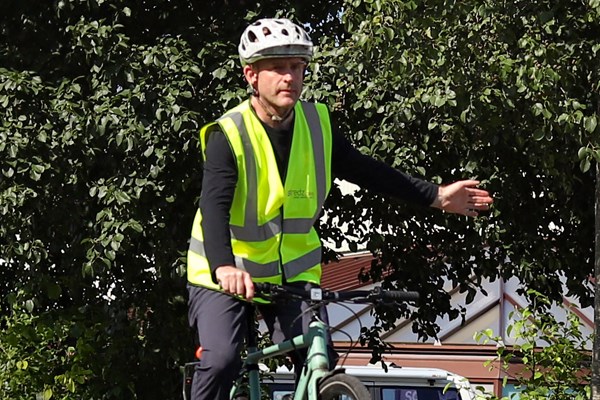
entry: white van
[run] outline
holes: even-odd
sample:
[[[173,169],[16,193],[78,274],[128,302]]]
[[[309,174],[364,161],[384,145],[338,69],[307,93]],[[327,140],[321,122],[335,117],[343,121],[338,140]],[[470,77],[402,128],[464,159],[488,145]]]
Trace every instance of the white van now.
[[[441,369],[429,368],[401,367],[391,364],[386,372],[381,365],[355,366],[343,367],[346,373],[360,379],[370,391],[372,400],[476,400],[476,393],[466,378]],[[272,382],[268,377],[262,381],[269,387],[270,400],[283,400],[285,395],[292,393],[294,380],[292,372],[281,366],[272,376]]]

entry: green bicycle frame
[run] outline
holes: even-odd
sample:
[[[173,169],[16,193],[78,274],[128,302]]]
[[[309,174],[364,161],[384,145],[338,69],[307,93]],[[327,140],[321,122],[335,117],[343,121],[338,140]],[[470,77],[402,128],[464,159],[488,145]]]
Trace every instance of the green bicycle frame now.
[[[249,371],[249,400],[261,400],[260,377],[258,366],[259,360],[275,357],[286,354],[296,349],[309,348],[305,365],[300,373],[293,399],[298,400],[317,399],[319,379],[329,374],[329,361],[327,345],[327,326],[319,320],[312,320],[307,333],[297,336],[290,340],[261,349],[254,347],[249,347],[244,363],[243,368]],[[239,379],[231,389],[230,399],[234,399],[239,387]]]

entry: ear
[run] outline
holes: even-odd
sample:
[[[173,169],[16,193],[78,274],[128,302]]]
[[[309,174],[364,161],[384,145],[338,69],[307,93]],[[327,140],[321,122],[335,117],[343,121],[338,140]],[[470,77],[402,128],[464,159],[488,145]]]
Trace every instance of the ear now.
[[[258,79],[258,71],[251,65],[246,65],[243,67],[243,71],[245,78],[251,87],[256,90],[256,86]]]

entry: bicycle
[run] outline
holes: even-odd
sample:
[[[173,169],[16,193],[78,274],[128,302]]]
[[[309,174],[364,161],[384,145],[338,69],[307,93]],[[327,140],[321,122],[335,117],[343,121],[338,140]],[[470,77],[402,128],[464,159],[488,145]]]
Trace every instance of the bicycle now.
[[[247,349],[239,379],[234,384],[230,393],[230,399],[234,400],[240,394],[241,378],[246,371],[248,375],[248,400],[261,400],[261,394],[259,364],[261,360],[272,358],[287,354],[298,349],[308,348],[307,360],[299,376],[293,396],[289,400],[369,400],[371,397],[366,387],[358,378],[345,374],[344,368],[329,369],[329,360],[327,348],[328,339],[328,326],[318,318],[318,308],[330,302],[375,303],[395,301],[416,301],[420,295],[416,292],[384,290],[379,287],[369,290],[335,291],[318,288],[307,289],[264,283],[255,283],[255,296],[272,301],[299,300],[307,301],[310,305],[311,321],[307,332],[286,341],[258,349],[256,331],[248,328]],[[187,371],[197,363],[189,363],[185,365]],[[184,386],[190,382],[184,372]],[[250,317],[253,323],[253,313],[249,313]],[[186,395],[184,387],[184,400]]]

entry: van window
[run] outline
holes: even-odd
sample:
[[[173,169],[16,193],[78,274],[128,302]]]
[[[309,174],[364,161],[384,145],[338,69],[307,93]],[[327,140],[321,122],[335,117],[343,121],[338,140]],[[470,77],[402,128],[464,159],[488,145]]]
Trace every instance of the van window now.
[[[461,400],[461,397],[455,388],[432,387],[387,387],[385,388],[381,388],[381,396],[382,400]]]

